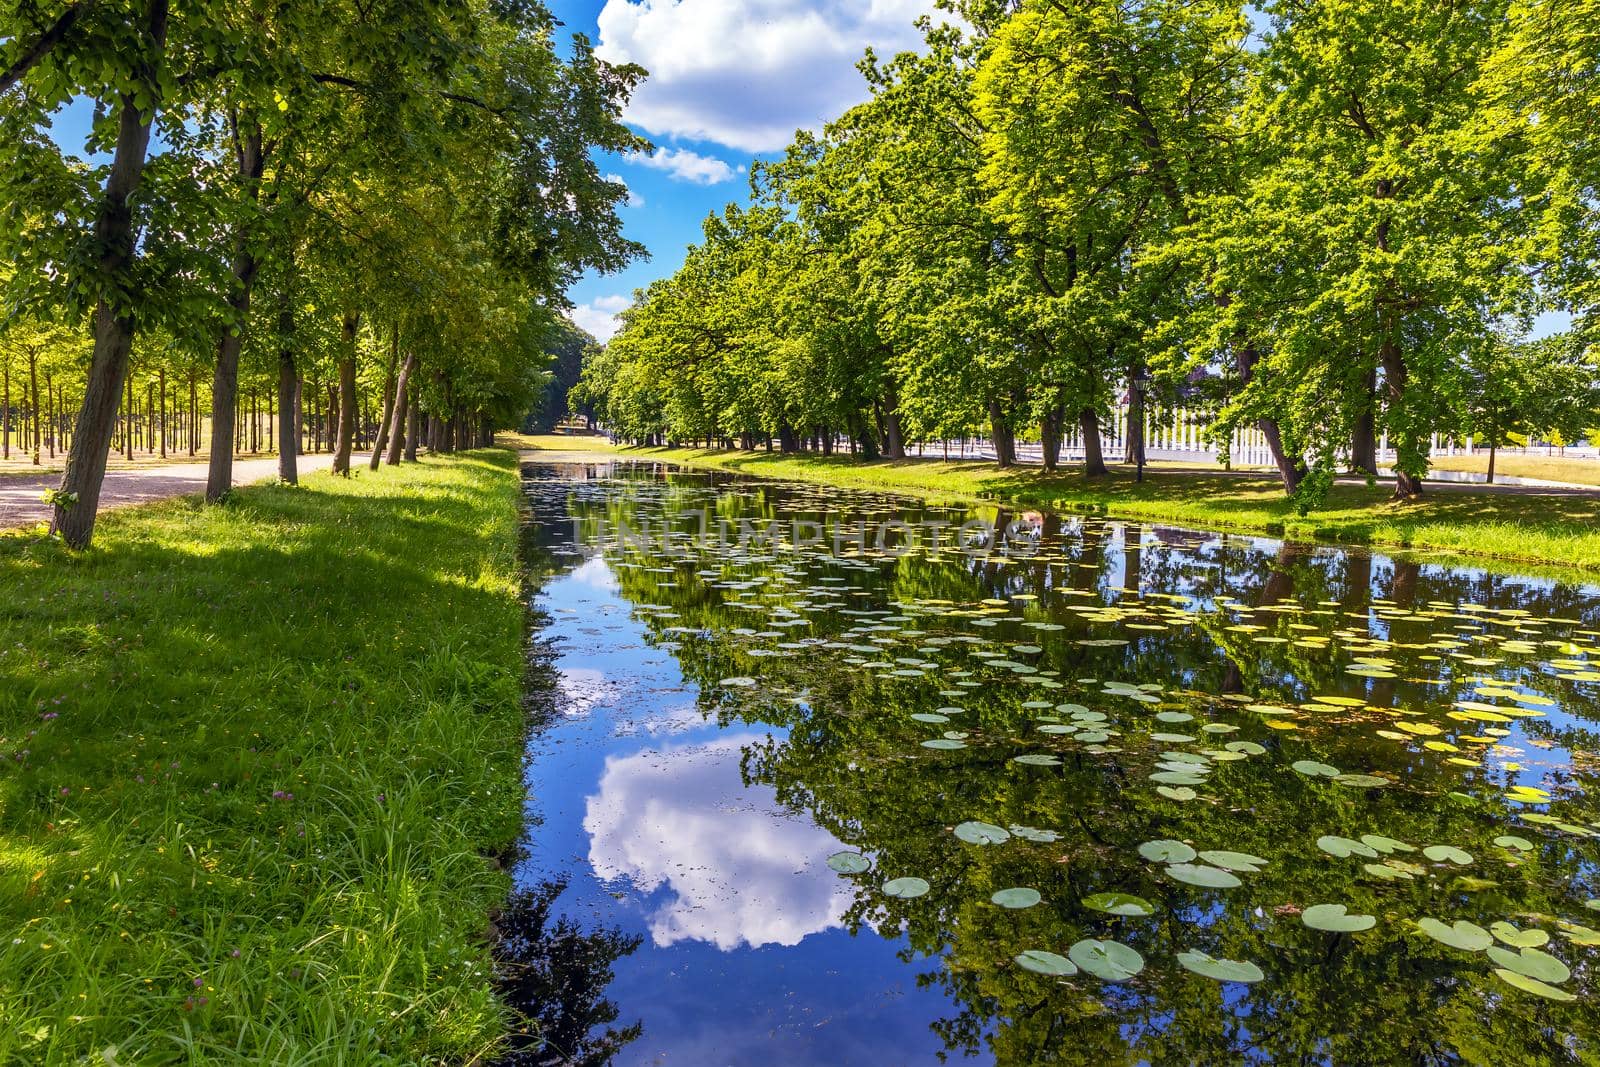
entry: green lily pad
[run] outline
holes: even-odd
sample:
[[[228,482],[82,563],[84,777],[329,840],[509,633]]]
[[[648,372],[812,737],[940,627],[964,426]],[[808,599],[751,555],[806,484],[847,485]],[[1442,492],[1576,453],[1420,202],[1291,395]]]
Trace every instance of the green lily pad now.
[[[1251,962],[1214,958],[1199,950],[1186,950],[1177,954],[1177,959],[1181,966],[1201,976],[1224,982],[1254,983],[1262,980],[1265,976],[1258,966]]]
[[[850,851],[841,851],[830,855],[827,860],[827,865],[836,872],[843,874],[856,874],[866,872],[870,867],[870,863],[861,853]]]
[[[1487,949],[1487,954],[1492,961],[1500,966],[1531,978],[1554,985],[1567,981],[1571,976],[1571,971],[1565,963],[1556,957],[1538,948],[1525,947],[1515,952],[1495,944]]]
[[[1267,751],[1265,747],[1255,741],[1230,741],[1223,746],[1227,751],[1249,755],[1262,755]]]
[[[1408,843],[1382,835],[1368,833],[1361,836],[1361,842],[1382,854],[1391,854],[1397,852],[1406,853],[1415,852],[1416,848]]]
[[[1519,851],[1530,851],[1535,847],[1534,843],[1525,838],[1514,835],[1502,835],[1494,839],[1493,843],[1499,847]]]
[[[1128,917],[1146,917],[1154,914],[1154,907],[1150,902],[1136,895],[1117,892],[1102,892],[1084,898],[1082,902],[1086,907],[1113,915]]]
[[[1359,773],[1343,773],[1333,776],[1332,780],[1337,784],[1360,788],[1380,788],[1389,786],[1391,782],[1387,779],[1379,776]]]
[[[1265,859],[1249,854],[1226,850],[1207,850],[1199,853],[1200,859],[1213,866],[1236,872],[1255,873],[1269,862]]]
[[[950,721],[948,716],[932,713],[915,713],[910,716],[912,720],[925,723],[942,724]]]
[[[1572,944],[1589,947],[1600,946],[1600,930],[1573,923],[1562,922],[1562,933]]]
[[[1022,887],[1005,889],[995,892],[991,897],[991,902],[1001,907],[1018,910],[1029,908],[1041,902],[1042,896],[1036,889]]]
[[[1150,780],[1167,785],[1181,785],[1190,786],[1204,784],[1206,779],[1204,774],[1199,774],[1192,771],[1169,771],[1157,771],[1149,775]]]
[[[920,742],[921,747],[938,750],[958,750],[967,747],[963,741],[949,738],[937,738]]]
[[[1033,766],[1061,766],[1061,761],[1058,757],[1048,754],[1026,754],[1014,757],[1011,762]]]
[[[1136,950],[1119,942],[1087,939],[1074,944],[1068,951],[1069,959],[1084,971],[1107,982],[1120,982],[1135,976],[1143,970],[1144,960]]]
[[[1414,880],[1414,874],[1409,871],[1400,869],[1388,864],[1368,863],[1363,865],[1363,869],[1369,874],[1380,879],[1389,881]]]
[[[1138,848],[1139,853],[1147,862],[1184,863],[1196,858],[1198,852],[1190,846],[1180,841],[1163,839],[1144,842]]]
[[[1377,850],[1360,841],[1336,835],[1325,835],[1316,840],[1317,847],[1323,851],[1338,858],[1347,858],[1353,855],[1374,858],[1378,856]]]
[[[1376,923],[1375,915],[1347,914],[1347,906],[1343,904],[1318,904],[1306,908],[1301,915],[1302,923],[1309,928],[1328,932],[1343,933],[1353,933],[1372,929]]]
[[[929,892],[930,886],[927,881],[919,877],[910,876],[892,879],[884,884],[883,891],[888,896],[904,899],[910,899],[923,896]]]
[[[1496,968],[1493,973],[1508,984],[1522,991],[1556,1001],[1569,1002],[1577,999],[1573,994],[1506,968]]]
[[[1473,857],[1463,850],[1451,845],[1432,845],[1423,849],[1423,855],[1434,862],[1447,862],[1458,865],[1470,865],[1473,861]]]
[[[1010,833],[1001,827],[979,821],[966,821],[954,827],[955,836],[966,843],[985,845],[1002,843],[1010,838]]]
[[[1538,928],[1520,929],[1508,922],[1502,920],[1490,924],[1489,931],[1497,940],[1513,947],[1538,948],[1548,943],[1550,938],[1548,932]]]
[[[1185,802],[1197,799],[1198,794],[1194,789],[1187,786],[1174,786],[1160,785],[1156,791],[1162,796],[1175,801]]]
[[[1078,973],[1078,967],[1069,959],[1058,954],[1042,950],[1027,950],[1015,956],[1015,962],[1024,969],[1038,974],[1055,977],[1071,976]]]
[[[1199,887],[1224,889],[1238,887],[1243,883],[1232,873],[1212,866],[1184,863],[1174,863],[1167,867],[1165,873],[1174,880]]]
[[[1414,923],[1419,930],[1434,940],[1453,948],[1469,952],[1483,951],[1492,945],[1494,939],[1488,931],[1473,923],[1463,920],[1448,924],[1433,918],[1423,918]]]
[[[1298,760],[1291,764],[1292,769],[1301,774],[1311,777],[1324,777],[1333,778],[1342,773],[1339,769],[1328,764],[1312,760]]]

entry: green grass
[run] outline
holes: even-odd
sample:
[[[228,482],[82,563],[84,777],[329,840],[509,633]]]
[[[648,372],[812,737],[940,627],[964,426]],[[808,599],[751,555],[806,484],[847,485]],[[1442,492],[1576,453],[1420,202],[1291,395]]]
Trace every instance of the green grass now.
[[[556,451],[613,452],[619,450],[607,437],[595,434],[572,433],[568,434],[542,434],[532,435],[516,433],[502,433],[497,435],[497,442],[508,447],[522,449]]]
[[[1497,458],[1496,465],[1497,476],[1510,476],[1562,482],[1579,485],[1600,486],[1600,460],[1579,459],[1554,456],[1529,455],[1501,453]],[[1460,455],[1435,459],[1433,464],[1436,469],[1487,473],[1488,453],[1480,452],[1472,456]]]
[[[300,488],[263,486],[242,490],[217,509],[186,499],[105,515],[92,553],[76,556],[38,537],[0,537],[0,1010],[0,1063],[463,1063],[485,1054],[507,1029],[493,990],[487,916],[505,898],[509,877],[488,857],[512,848],[523,826],[521,673],[523,619],[516,540],[519,487],[515,456],[493,449],[341,479],[315,474]]]
[[[848,456],[783,456],[778,454],[667,449],[629,449],[624,454],[761,475],[958,501],[990,501],[1208,528],[1252,530],[1297,540],[1383,545],[1436,550],[1453,555],[1492,558],[1600,572],[1600,496],[1515,495],[1455,489],[1436,489],[1419,502],[1395,503],[1383,487],[1336,485],[1323,509],[1301,517],[1283,495],[1278,481],[1266,476],[1180,471],[1149,472],[1141,485],[1123,469],[1099,480],[1073,472],[1046,475],[1037,468],[998,469],[991,463],[920,460],[864,462]]]

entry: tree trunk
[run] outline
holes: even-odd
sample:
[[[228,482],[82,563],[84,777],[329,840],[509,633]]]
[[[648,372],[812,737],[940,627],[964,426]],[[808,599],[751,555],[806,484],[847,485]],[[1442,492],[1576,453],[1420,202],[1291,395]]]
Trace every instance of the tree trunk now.
[[[1262,433],[1287,494],[1293,494],[1304,479],[1307,472],[1302,458],[1298,456],[1291,458],[1285,453],[1279,426],[1276,420],[1266,417],[1257,419],[1257,427]],[[1259,352],[1250,344],[1241,344],[1236,347],[1236,367],[1241,387],[1248,386],[1254,377],[1254,369],[1259,360]]]
[[[1395,499],[1413,499],[1421,496],[1423,491],[1420,474],[1406,468],[1415,466],[1422,455],[1418,435],[1414,429],[1405,428],[1397,441],[1395,469],[1396,481]],[[1399,345],[1391,339],[1386,339],[1380,347],[1380,356],[1385,376],[1390,411],[1403,407],[1405,391],[1409,376]]]
[[[1057,404],[1046,412],[1041,421],[1040,429],[1043,469],[1047,472],[1055,472],[1058,468],[1062,442],[1062,430],[1064,418],[1064,405]]]
[[[988,409],[991,425],[991,434],[995,447],[998,467],[1005,468],[1013,467],[1016,461],[1014,433],[1006,421],[1003,410],[998,399],[990,399]]]
[[[891,385],[886,391],[883,409],[883,421],[885,433],[886,455],[890,460],[904,460],[905,454],[902,425],[898,407],[898,396],[896,390]]]
[[[1376,369],[1372,368],[1364,374],[1361,399],[1362,407],[1357,417],[1352,437],[1351,450],[1351,467],[1353,472],[1375,477],[1377,473],[1375,413]]]
[[[1494,484],[1495,480],[1498,443],[1498,430],[1491,426],[1491,437],[1487,471],[1487,484]]]
[[[278,426],[278,471],[280,480],[287,484],[298,484],[298,455],[300,447],[300,428],[299,381],[294,339],[295,319],[294,303],[291,284],[286,281],[278,297],[278,329],[279,339],[278,394],[279,417]]]
[[[3,408],[0,412],[0,450],[3,450],[3,458],[9,461],[11,448],[12,419],[11,400],[11,384],[10,365],[9,360],[4,364]]]
[[[209,458],[206,501],[218,502],[231,490],[233,456],[231,443],[235,435],[238,403],[238,365],[244,334],[247,328],[251,292],[258,267],[248,233],[242,228],[235,233],[232,267],[233,287],[228,297],[232,320],[224,325],[218,344],[218,357],[213,379],[213,435]],[[259,123],[243,120],[250,128],[241,128],[241,120],[235,115],[233,119],[239,177],[243,183],[243,195],[252,203],[258,199],[260,179],[264,169],[263,138]]]
[[[414,413],[407,410],[412,406],[409,399],[409,384],[416,363],[415,354],[408,353],[399,369],[395,387],[393,408],[391,413],[388,446],[385,462],[389,465],[398,465],[402,454],[402,447],[408,445],[414,430],[408,431],[408,418],[414,418]]]
[[[37,369],[37,353],[29,352],[29,370],[31,405],[32,446],[32,461],[35,466],[41,465],[43,432],[42,421],[42,407],[39,393]]]
[[[1125,448],[1124,462],[1136,465],[1141,477],[1146,455],[1146,422],[1145,393],[1143,377],[1144,371],[1142,364],[1135,363],[1128,367],[1128,409],[1126,419]]]
[[[411,395],[408,383],[408,399],[406,417],[406,431],[404,435],[404,460],[413,462],[417,461],[417,451],[420,432],[421,414],[415,397]]]
[[[397,323],[392,328],[390,361],[386,372],[384,388],[383,409],[369,463],[369,469],[376,471],[382,462],[390,431],[390,424],[398,404],[397,397],[398,393],[397,380],[399,327]]]
[[[349,476],[356,417],[356,358],[357,332],[360,316],[358,312],[346,312],[341,318],[341,352],[339,362],[339,395],[337,447],[332,467],[333,473]]]
[[[135,327],[132,313],[115,310],[102,296],[96,307],[93,332],[93,352],[83,401],[58,498],[53,506],[52,528],[71,548],[86,548],[91,542],[119,395],[129,359]],[[121,99],[114,157],[95,221],[95,245],[100,250],[97,273],[114,286],[125,283],[136,252],[132,200],[139,187],[146,160],[153,111],[140,111],[126,94]],[[149,54],[141,65],[152,81],[166,44],[168,0],[149,0],[145,17]]]
[[[1080,410],[1078,417],[1080,433],[1083,439],[1085,452],[1084,469],[1086,475],[1090,477],[1105,476],[1108,472],[1102,451],[1101,432],[1097,411],[1092,407],[1085,407]]]

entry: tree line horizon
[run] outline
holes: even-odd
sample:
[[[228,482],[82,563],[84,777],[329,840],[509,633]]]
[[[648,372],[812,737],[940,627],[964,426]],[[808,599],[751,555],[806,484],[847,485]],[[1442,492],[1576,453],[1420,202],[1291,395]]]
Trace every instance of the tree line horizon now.
[[[1066,437],[1079,442],[1088,476],[1107,473],[1101,433],[1117,400],[1128,405],[1127,461],[1142,464],[1148,424],[1181,408],[1199,411],[1224,460],[1236,430],[1259,431],[1285,489],[1302,509],[1315,508],[1344,470],[1376,475],[1379,438],[1395,449],[1396,497],[1419,497],[1434,434],[1496,448],[1525,434],[1575,441],[1600,427],[1600,145],[1591,118],[1600,111],[1600,2],[1547,0],[1240,2],[1233,0],[949,0],[938,5],[959,24],[923,18],[924,49],[860,64],[873,95],[814,134],[802,130],[782,157],[752,166],[749,199],[710,216],[680,271],[637,292],[610,344],[591,353],[571,400],[625,439],[832,451],[837,438],[870,457],[904,458],[908,445],[976,436],[992,439],[1000,467],[1014,465],[1018,438],[1041,442],[1045,469],[1057,469]],[[1532,339],[1535,318],[1564,311],[1570,328]]]
[[[208,502],[230,492],[234,450],[277,452],[281,480],[298,481],[297,454],[326,448],[343,475],[358,444],[372,448],[370,467],[414,457],[419,444],[440,451],[491,443],[493,429],[516,426],[551,393],[552,370],[588,339],[568,321],[566,290],[584,271],[615,272],[645,251],[624,235],[616,212],[628,189],[598,169],[601,154],[652,150],[621,118],[643,69],[601,61],[582,33],[559,42],[559,23],[543,4],[480,0],[308,0],[292,3],[89,0],[49,4],[0,2],[0,306],[0,450],[63,451],[66,471],[52,501],[52,532],[77,549],[90,544],[109,450],[208,453]],[[50,132],[68,105],[93,108],[85,153],[74,153]]]

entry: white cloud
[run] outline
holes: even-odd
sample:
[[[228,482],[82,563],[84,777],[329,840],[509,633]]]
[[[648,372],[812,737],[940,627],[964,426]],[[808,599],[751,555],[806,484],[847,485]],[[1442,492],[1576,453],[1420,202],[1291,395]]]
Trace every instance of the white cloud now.
[[[740,771],[743,746],[762,739],[750,733],[607,758],[597,794],[588,797],[584,828],[591,835],[589,860],[600,879],[628,881],[636,893],[649,897],[666,890],[647,918],[653,942],[661,947],[687,940],[708,942],[725,951],[744,946],[795,945],[808,935],[837,927],[854,896],[851,885],[826,868],[826,857],[842,847],[831,835],[808,820],[782,811],[770,787],[744,785]]]
[[[615,62],[636,62],[648,69],[651,77],[634,93],[626,118],[651,133],[709,141],[750,152],[768,152],[784,148],[797,128],[816,128],[867,96],[866,84],[854,68],[869,44],[882,56],[918,47],[922,41],[913,20],[933,10],[933,0],[608,0],[598,17],[600,57]]]
[[[628,156],[626,161],[650,168],[665,171],[674,179],[704,185],[713,185],[731,180],[739,174],[740,170],[717,158],[704,156],[689,150],[665,148],[657,150],[653,155],[637,153]]]
[[[614,295],[598,297],[586,304],[577,304],[568,314],[574,324],[603,343],[609,340],[620,328],[619,313],[631,305],[631,299],[625,296]]]
[[[634,209],[641,208],[646,204],[644,198],[636,192],[622,176],[608,173],[604,176],[606,181],[624,185],[628,187],[626,200],[623,206]]]

